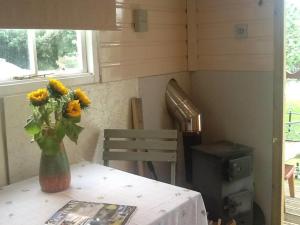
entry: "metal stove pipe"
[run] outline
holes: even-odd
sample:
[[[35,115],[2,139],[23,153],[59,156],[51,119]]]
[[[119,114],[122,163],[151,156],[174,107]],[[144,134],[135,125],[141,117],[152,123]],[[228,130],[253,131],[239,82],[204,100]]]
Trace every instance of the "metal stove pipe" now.
[[[198,109],[197,108],[191,101],[185,92],[180,87],[175,79],[171,79],[167,85],[165,97],[166,97],[166,102],[167,108],[170,114],[179,122],[180,126],[182,132],[193,132],[200,133],[201,131],[201,116]]]

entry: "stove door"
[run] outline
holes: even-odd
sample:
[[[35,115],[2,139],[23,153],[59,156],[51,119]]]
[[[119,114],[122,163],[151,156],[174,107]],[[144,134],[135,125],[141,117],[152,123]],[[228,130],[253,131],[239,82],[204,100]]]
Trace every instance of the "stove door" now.
[[[245,156],[233,159],[230,159],[228,163],[229,164],[228,176],[229,181],[233,181],[246,177],[250,176],[252,172],[252,158],[250,155],[246,155],[248,156]]]
[[[227,197],[227,204],[228,214],[229,218],[233,218],[234,216],[242,214],[247,212],[252,211],[253,205],[253,193],[249,191],[244,191],[234,194],[231,195]]]

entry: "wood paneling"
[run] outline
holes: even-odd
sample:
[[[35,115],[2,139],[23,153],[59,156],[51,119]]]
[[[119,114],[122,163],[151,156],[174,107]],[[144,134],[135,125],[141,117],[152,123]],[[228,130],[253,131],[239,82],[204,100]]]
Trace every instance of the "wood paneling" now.
[[[100,63],[102,79],[103,82],[119,80],[168,73],[178,72],[187,70],[187,33],[186,26],[187,22],[186,9],[186,0],[155,0],[151,1],[143,0],[117,0],[117,31],[101,31],[99,35],[100,47]],[[132,16],[132,10],[137,8],[147,9],[148,13],[148,31],[143,33],[134,32]]]
[[[86,29],[94,30],[109,29],[114,30],[116,22],[115,3],[114,1],[100,0],[54,0],[8,0],[0,0],[0,28],[19,28],[30,29],[34,28],[39,29],[79,29],[88,30]]]
[[[128,79],[135,77],[143,77],[153,75],[167,74],[173,71],[179,71],[186,70],[186,57],[184,56],[182,57],[164,58],[160,58],[143,60],[137,59],[133,61],[128,61],[112,63],[102,63],[101,68],[103,81],[110,81]]]
[[[262,5],[258,5],[258,1],[246,0],[230,0],[226,1],[212,0],[192,0],[188,2],[188,54],[189,58],[188,63],[189,70],[213,70],[236,71],[273,71],[273,0],[264,0]],[[236,24],[248,24],[248,38],[240,39],[235,37],[234,28]]]
[[[143,61],[148,60],[159,58],[166,58],[179,57],[183,54],[187,54],[186,44],[181,42],[176,42],[166,43],[161,42],[153,43],[149,42],[145,44],[134,44],[128,43],[112,45],[110,44],[105,45],[101,45],[101,51],[100,62],[112,62],[116,61],[121,62],[128,62],[137,59],[137,56],[139,56],[139,60]],[[174,43],[178,43],[175,49],[174,47]]]

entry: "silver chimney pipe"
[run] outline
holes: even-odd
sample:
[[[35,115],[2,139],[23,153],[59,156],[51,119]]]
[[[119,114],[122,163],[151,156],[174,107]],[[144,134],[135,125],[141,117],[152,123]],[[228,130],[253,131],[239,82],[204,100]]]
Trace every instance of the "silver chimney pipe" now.
[[[171,79],[167,85],[165,97],[166,97],[166,102],[167,108],[170,114],[179,122],[180,126],[182,132],[197,132],[197,133],[201,131],[201,116],[198,109],[197,108],[191,101],[187,95],[180,87],[175,79]]]

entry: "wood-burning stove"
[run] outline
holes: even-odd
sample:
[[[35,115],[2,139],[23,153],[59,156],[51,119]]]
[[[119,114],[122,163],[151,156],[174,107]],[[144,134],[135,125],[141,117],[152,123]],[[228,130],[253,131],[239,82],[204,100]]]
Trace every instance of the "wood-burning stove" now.
[[[246,146],[225,142],[221,142],[215,144],[191,146],[189,150],[192,152],[192,182],[194,189],[198,191],[202,194],[208,214],[208,218],[214,220],[221,218],[224,224],[231,219],[235,219],[238,225],[253,225],[253,188],[252,163],[253,159],[252,154],[252,149]]]

